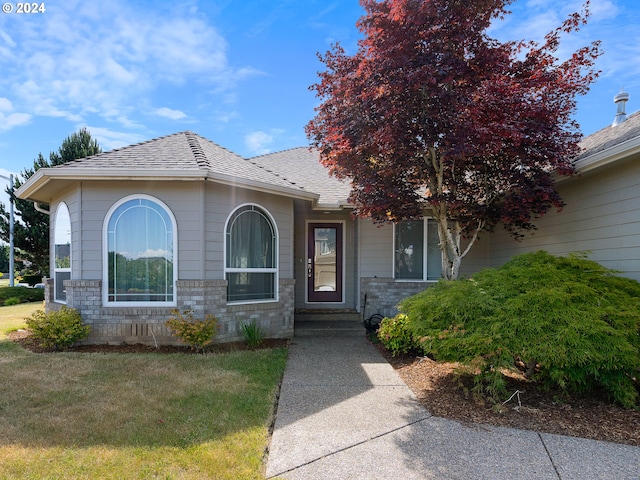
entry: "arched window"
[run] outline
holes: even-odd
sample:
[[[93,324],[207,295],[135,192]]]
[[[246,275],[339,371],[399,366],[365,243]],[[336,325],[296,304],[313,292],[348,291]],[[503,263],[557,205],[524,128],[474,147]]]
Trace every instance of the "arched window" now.
[[[54,227],[54,302],[66,303],[66,292],[63,282],[71,278],[71,224],[69,211],[66,203],[60,203],[57,208]]]
[[[175,219],[169,209],[157,199],[142,194],[123,199],[111,208],[106,217],[105,230],[106,260],[104,268],[105,274],[105,304],[136,304],[175,305],[175,280],[177,276],[177,260],[174,250],[177,240]]]
[[[274,221],[266,211],[255,205],[243,205],[235,210],[230,216],[227,222],[225,240],[225,277],[228,283],[227,298],[228,302],[248,302],[277,300],[277,260],[278,243],[277,232]]]

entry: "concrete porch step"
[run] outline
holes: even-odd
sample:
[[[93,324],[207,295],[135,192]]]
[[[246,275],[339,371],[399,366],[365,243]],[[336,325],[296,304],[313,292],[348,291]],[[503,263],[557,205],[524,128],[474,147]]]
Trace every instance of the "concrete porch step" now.
[[[295,313],[295,320],[294,327],[296,336],[350,336],[365,335],[365,329],[362,323],[362,319],[359,313],[352,311],[303,311]]]

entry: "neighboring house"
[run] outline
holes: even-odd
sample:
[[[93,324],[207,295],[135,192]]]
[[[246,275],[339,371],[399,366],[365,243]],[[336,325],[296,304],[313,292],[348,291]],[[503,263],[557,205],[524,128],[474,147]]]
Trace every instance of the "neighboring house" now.
[[[397,301],[430,285],[440,277],[440,258],[437,233],[430,221],[377,226],[367,219],[354,219],[348,199],[350,185],[329,176],[315,152],[302,147],[246,160],[194,133],[182,132],[49,168],[40,169],[16,192],[19,197],[49,205],[51,217],[51,279],[47,280],[46,305],[49,310],[65,305],[78,309],[92,329],[88,342],[168,343],[176,341],[164,325],[173,309],[192,310],[198,318],[211,313],[220,320],[219,342],[243,339],[241,325],[253,321],[270,337],[291,337],[296,312],[328,311],[393,314]],[[582,141],[583,152],[576,164],[581,176],[557,182],[567,206],[561,214],[550,213],[538,221],[539,228],[518,243],[502,232],[485,235],[463,262],[463,274],[503,262],[519,252],[541,249],[560,254],[591,250],[591,258],[640,281],[640,114],[634,114],[621,124],[603,129]]]

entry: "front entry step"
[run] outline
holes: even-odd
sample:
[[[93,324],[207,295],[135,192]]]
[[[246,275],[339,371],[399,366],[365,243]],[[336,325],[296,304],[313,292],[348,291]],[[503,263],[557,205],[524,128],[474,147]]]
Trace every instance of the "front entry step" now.
[[[361,315],[353,311],[339,311],[319,310],[317,311],[300,311],[295,313],[295,336],[342,336],[365,335],[365,329],[362,323]]]

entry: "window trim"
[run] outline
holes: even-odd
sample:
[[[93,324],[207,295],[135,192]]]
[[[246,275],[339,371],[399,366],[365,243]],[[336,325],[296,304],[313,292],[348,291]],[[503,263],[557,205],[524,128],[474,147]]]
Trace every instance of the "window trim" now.
[[[53,245],[54,245],[52,258],[53,262],[53,302],[66,305],[67,304],[66,295],[66,289],[65,292],[65,300],[59,299],[57,288],[58,283],[57,278],[57,273],[69,273],[69,280],[72,276],[72,263],[73,261],[71,223],[71,215],[67,203],[63,201],[57,205],[54,223],[53,236]],[[57,267],[56,256],[56,234],[56,230],[58,226],[58,215],[59,217],[61,207],[64,207],[69,221],[69,267],[65,267],[61,268]]]
[[[124,197],[115,202],[109,209],[106,214],[103,223],[103,237],[102,252],[103,256],[102,295],[102,303],[104,307],[160,307],[177,306],[177,289],[176,285],[178,278],[178,232],[176,219],[171,209],[162,201],[156,197],[145,194],[133,194]],[[165,301],[132,301],[128,302],[120,301],[109,301],[108,241],[108,233],[109,223],[113,214],[118,207],[132,200],[147,200],[156,204],[163,209],[170,219],[172,226],[173,260],[173,300],[169,302]]]
[[[393,223],[392,244],[392,257],[391,261],[393,278],[395,282],[403,283],[416,282],[437,282],[439,279],[428,279],[428,232],[429,224],[431,224],[433,228],[437,228],[435,221],[432,218],[424,216],[421,220],[415,220],[423,222],[423,245],[422,243],[423,253],[422,278],[416,278],[412,279],[406,278],[397,278],[396,265],[396,235],[397,223]]]
[[[229,214],[226,219],[223,234],[224,238],[223,243],[223,278],[228,282],[227,277],[227,273],[274,273],[274,283],[273,287],[274,293],[274,298],[230,301],[228,298],[228,283],[226,300],[229,305],[257,304],[262,303],[274,303],[279,302],[279,240],[280,236],[277,224],[270,211],[258,203],[243,203],[234,208]],[[228,231],[230,220],[233,218],[237,211],[246,207],[250,207],[263,215],[270,224],[273,230],[274,240],[274,268],[232,268],[227,266],[228,240]]]

